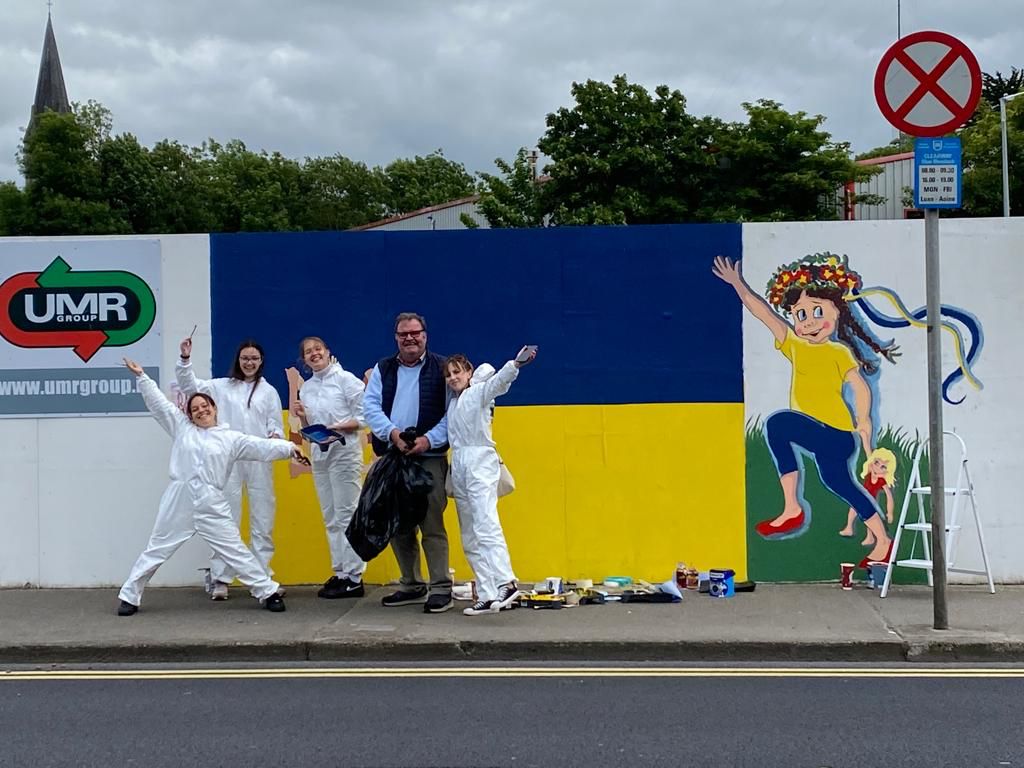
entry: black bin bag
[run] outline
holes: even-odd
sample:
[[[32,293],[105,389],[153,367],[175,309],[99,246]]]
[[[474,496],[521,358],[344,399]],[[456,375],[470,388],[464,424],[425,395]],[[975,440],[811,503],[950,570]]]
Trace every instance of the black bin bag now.
[[[429,494],[433,486],[433,478],[419,458],[408,456],[393,448],[374,463],[364,483],[356,510],[346,530],[346,535],[352,547],[362,560],[369,561],[381,553],[396,534],[411,531],[423,521],[426,513]]]

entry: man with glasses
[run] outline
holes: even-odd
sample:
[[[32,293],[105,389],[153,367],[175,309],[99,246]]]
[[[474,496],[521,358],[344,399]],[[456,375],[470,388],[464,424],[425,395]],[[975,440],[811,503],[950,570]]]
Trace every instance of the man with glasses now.
[[[443,516],[446,505],[445,482],[447,471],[447,389],[444,372],[444,357],[427,351],[427,329],[425,319],[417,313],[400,313],[394,322],[397,354],[381,359],[371,373],[363,400],[364,416],[372,432],[374,453],[379,456],[385,454],[391,444],[408,455],[420,456],[424,466],[431,474],[433,482],[425,518],[419,527],[428,568],[429,584],[423,582],[420,565],[420,544],[415,530],[394,536],[391,543],[401,574],[399,590],[383,598],[381,603],[387,607],[422,604],[426,613],[440,613],[449,610],[452,605],[448,542]],[[401,439],[401,432],[414,428],[418,436],[411,445]]]

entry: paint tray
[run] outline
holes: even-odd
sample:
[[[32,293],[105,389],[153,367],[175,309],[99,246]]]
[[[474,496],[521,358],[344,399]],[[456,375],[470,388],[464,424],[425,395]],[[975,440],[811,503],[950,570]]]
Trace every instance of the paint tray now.
[[[340,433],[332,430],[321,424],[314,424],[301,429],[302,435],[322,448],[327,448],[332,442],[339,441],[345,445],[345,437]]]

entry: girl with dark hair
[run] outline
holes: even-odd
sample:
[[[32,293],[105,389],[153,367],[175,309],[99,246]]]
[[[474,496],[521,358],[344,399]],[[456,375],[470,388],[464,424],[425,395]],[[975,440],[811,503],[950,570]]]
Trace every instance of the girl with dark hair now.
[[[288,441],[247,435],[219,424],[216,401],[207,393],[194,393],[188,398],[185,416],[160,390],[136,362],[125,359],[125,365],[139,378],[139,388],[147,407],[160,425],[173,439],[169,469],[171,481],[161,499],[159,510],[147,547],[136,561],[127,580],[120,590],[118,615],[129,616],[137,612],[146,585],[160,566],[183,544],[196,534],[203,537],[217,555],[268,611],[279,612],[286,610],[279,585],[245,545],[233,520],[226,489],[235,464],[240,461],[267,462],[292,458],[304,461],[300,449]]]
[[[196,378],[190,361],[192,338],[185,338],[180,345],[180,359],[175,369],[178,387],[188,396],[198,392],[212,395],[219,404],[224,423],[232,429],[257,437],[284,437],[282,404],[277,390],[263,378],[265,359],[263,349],[256,340],[246,339],[239,344],[228,377],[205,380]],[[234,467],[224,491],[237,527],[241,519],[243,485],[248,496],[251,550],[264,569],[273,574],[270,562],[274,554],[273,533],[276,503],[270,462],[240,461]],[[236,575],[223,559],[212,552],[207,587],[213,600],[227,600],[228,586]]]
[[[765,435],[779,474],[785,505],[780,515],[758,523],[754,529],[765,539],[783,539],[803,534],[810,522],[810,510],[801,496],[801,465],[797,448],[812,456],[824,486],[852,507],[874,537],[874,546],[863,562],[888,559],[891,541],[873,498],[856,479],[853,466],[862,446],[866,455],[872,455],[874,435],[871,420],[871,390],[863,375],[876,372],[878,363],[863,354],[861,343],[893,364],[898,354],[896,346],[878,344],[853,315],[847,302],[861,283],[859,275],[850,270],[845,260],[831,254],[818,254],[778,269],[767,287],[768,302],[755,294],[742,277],[740,264],[720,255],[714,260],[713,273],[733,288],[745,308],[774,334],[776,348],[792,363],[790,409],[773,413],[765,422]],[[852,392],[853,412],[843,397],[844,385]],[[791,316],[792,325],[782,315]]]

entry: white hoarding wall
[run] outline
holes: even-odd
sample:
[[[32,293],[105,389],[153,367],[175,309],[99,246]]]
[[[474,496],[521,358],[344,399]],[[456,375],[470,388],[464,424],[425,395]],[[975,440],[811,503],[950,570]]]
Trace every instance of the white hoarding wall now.
[[[0,564],[0,587],[37,586],[114,586],[120,584],[148,538],[167,479],[170,439],[147,414],[125,417],[137,395],[105,392],[106,399],[87,407],[93,391],[85,396],[78,392],[35,396],[48,405],[26,411],[49,414],[42,418],[11,414],[0,420]],[[154,238],[0,238],[0,273],[5,281],[19,272],[43,272],[59,254],[74,272],[128,272],[149,285],[156,305],[151,325],[140,339],[125,347],[100,346],[86,363],[70,348],[24,348],[0,337],[0,357],[3,374],[36,369],[44,382],[47,369],[66,368],[65,381],[121,380],[120,358],[129,354],[161,377],[162,388],[168,392],[180,340],[198,323],[197,342],[210,349],[209,238],[205,234]],[[107,281],[110,275],[92,278],[113,290],[95,291],[95,313],[87,290],[52,300],[55,317],[59,307],[85,310],[66,314],[98,314],[104,303],[112,317],[122,308],[125,325],[131,322],[133,305]],[[194,539],[159,572],[154,584],[194,584],[207,555],[206,548]],[[29,313],[45,320],[48,313],[45,292],[35,292]],[[89,379],[82,367],[97,364],[111,373]],[[91,409],[121,414],[61,416],[61,406],[65,413],[84,414]],[[130,340],[136,328],[114,340]],[[111,405],[113,399],[128,401],[127,406]],[[203,375],[208,362],[197,366]]]
[[[94,416],[0,418],[0,586],[118,586],[148,539],[167,477],[170,440],[150,417]],[[943,375],[952,375],[964,361],[968,373],[950,380],[944,412],[946,428],[956,430],[966,441],[996,578],[1005,582],[1024,582],[1024,524],[1018,487],[1024,472],[1024,412],[1018,402],[1024,379],[1019,336],[1024,325],[1021,254],[1024,249],[1024,220],[943,220],[941,227],[942,293],[944,304],[961,311],[961,320],[951,320],[965,344],[958,354],[947,332],[943,344]],[[808,255],[828,252],[847,257],[849,268],[861,276],[861,289],[880,289],[868,297],[876,317],[900,318],[889,297],[897,296],[910,314],[924,305],[923,224],[919,221],[888,221],[745,225],[742,266],[747,282],[762,296],[775,271]],[[196,348],[210,350],[209,238],[199,235],[158,238],[160,274],[146,276],[155,288],[158,347],[138,353],[162,371],[162,388],[168,392],[179,341],[197,324]],[[902,353],[895,365],[883,360],[872,383],[874,427],[913,438],[927,433],[925,331],[908,324],[883,327],[865,319],[865,327],[879,340],[893,339]],[[791,369],[765,326],[744,314],[745,401],[748,425],[789,406]],[[792,547],[810,536],[788,542],[758,542],[751,534],[748,555],[752,576],[781,563],[772,580],[785,580],[789,561],[807,557],[825,578],[836,578],[839,558],[825,547]],[[10,275],[3,260],[27,243],[58,243],[64,254],[79,243],[130,243],[124,260],[103,269],[142,270],[152,238],[0,239],[0,266]],[[198,568],[206,564],[208,551],[196,538],[162,568],[153,584],[199,584]],[[757,476],[766,487],[749,487],[751,455],[748,450],[748,527],[778,511],[770,507],[780,495],[773,466]],[[818,509],[812,519],[812,532],[836,542],[846,509],[833,503],[834,509]],[[967,530],[963,536],[961,565],[978,565]],[[0,339],[5,369],[20,356]],[[817,577],[813,569],[791,570],[796,581]],[[195,359],[198,375],[209,375],[209,358]],[[896,467],[899,481],[910,473],[906,465]],[[101,348],[98,353],[119,358],[118,350]],[[946,464],[948,479],[956,467]]]
[[[943,333],[942,373],[947,382],[943,416],[945,429],[957,432],[965,441],[995,577],[1002,582],[1024,582],[1024,516],[1019,483],[1024,476],[1024,415],[1020,402],[1024,381],[1022,360],[1024,219],[943,219],[940,230],[941,295],[948,327]],[[926,330],[903,320],[925,306],[924,231],[923,221],[885,221],[746,225],[743,236],[743,274],[748,284],[761,296],[769,292],[769,282],[783,269],[811,254],[831,253],[859,276],[861,300],[848,302],[866,331],[883,344],[892,339],[899,347],[895,365],[868,351],[880,369],[870,380],[875,437],[887,431],[909,445],[928,434],[926,351]],[[790,407],[791,363],[776,347],[771,331],[745,311],[744,322],[745,403],[748,432],[774,413]],[[751,567],[756,577],[755,557],[769,559],[762,571],[785,574],[772,557],[817,558],[830,579],[839,565],[821,539],[815,549],[781,551],[782,542],[751,552]],[[748,448],[748,509],[751,517],[770,518],[782,510],[766,507],[768,497],[781,499],[773,473],[763,489],[749,487],[752,457]],[[846,504],[813,513],[811,528],[824,529],[835,541],[845,520]],[[958,565],[969,568],[982,565],[972,525],[960,536]],[[946,441],[946,485],[955,484],[957,465],[953,442]],[[905,483],[912,467],[896,467],[897,482]],[[860,481],[860,462],[854,469]],[[855,533],[859,544],[862,528]]]

